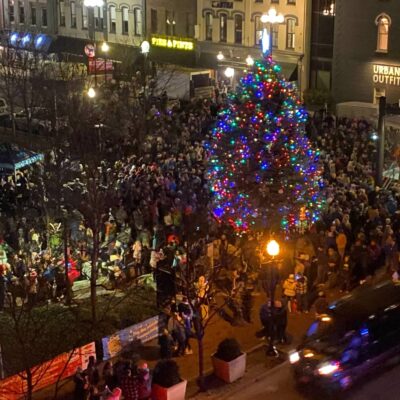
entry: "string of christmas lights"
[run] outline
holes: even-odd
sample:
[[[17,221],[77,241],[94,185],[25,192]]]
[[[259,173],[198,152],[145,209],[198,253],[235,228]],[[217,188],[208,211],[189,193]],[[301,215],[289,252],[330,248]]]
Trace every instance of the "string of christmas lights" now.
[[[319,151],[313,149],[305,133],[307,114],[300,101],[295,85],[286,81],[281,72],[280,66],[275,63],[269,55],[262,60],[258,60],[241,80],[235,92],[228,95],[228,105],[219,113],[218,120],[213,129],[211,139],[207,145],[210,155],[207,176],[212,194],[212,204],[214,217],[222,223],[228,223],[238,231],[246,231],[253,229],[276,228],[278,223],[281,229],[289,231],[314,223],[319,219],[323,207],[321,171],[318,164]]]

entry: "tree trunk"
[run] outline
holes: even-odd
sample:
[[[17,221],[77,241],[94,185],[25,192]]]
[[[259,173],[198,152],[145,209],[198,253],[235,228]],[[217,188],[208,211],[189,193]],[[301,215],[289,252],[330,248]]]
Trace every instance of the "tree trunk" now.
[[[97,321],[97,265],[99,249],[99,233],[96,227],[93,231],[93,247],[91,268],[90,287],[91,308],[92,322],[95,325]]]
[[[68,248],[68,235],[67,218],[65,218],[64,221],[64,241],[63,239],[64,245],[64,256],[65,268],[66,288],[66,295],[65,293],[66,299],[66,304],[69,305],[71,304],[72,293],[71,292],[72,290],[68,275],[68,263],[69,259]]]
[[[204,391],[206,390],[205,386],[204,377],[204,352],[203,341],[204,335],[200,334],[202,335],[197,335],[198,349],[198,360],[199,364],[198,365],[199,369],[198,384],[199,390],[203,392]]]
[[[27,388],[26,396],[26,400],[32,400],[33,393],[33,389],[32,374],[29,368],[25,370],[26,374]]]

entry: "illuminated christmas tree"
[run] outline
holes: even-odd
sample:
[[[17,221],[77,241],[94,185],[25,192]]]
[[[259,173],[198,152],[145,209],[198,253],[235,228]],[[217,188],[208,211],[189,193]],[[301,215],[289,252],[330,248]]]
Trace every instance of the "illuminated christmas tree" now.
[[[275,63],[269,55],[262,60],[257,61],[240,81],[235,93],[230,94],[227,107],[220,113],[208,146],[210,157],[208,169],[208,178],[212,194],[213,215],[221,222],[229,224],[239,231],[264,228],[277,230],[277,225],[287,232],[309,225],[318,220],[323,204],[321,196],[321,172],[318,165],[318,150],[314,150],[305,133],[307,114],[300,101],[295,85],[286,81],[282,75],[280,66]]]

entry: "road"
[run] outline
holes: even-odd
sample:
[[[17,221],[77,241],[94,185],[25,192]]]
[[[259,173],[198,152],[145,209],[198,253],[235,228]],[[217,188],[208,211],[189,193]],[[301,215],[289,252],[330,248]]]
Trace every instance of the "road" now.
[[[297,392],[294,386],[294,382],[291,376],[290,367],[286,361],[285,363],[265,374],[263,377],[244,388],[239,388],[233,393],[218,396],[219,399],[250,400],[306,400],[307,398]],[[396,400],[400,399],[400,395],[398,385],[398,378],[400,375],[400,365],[374,378],[368,378],[368,383],[361,385],[345,396],[338,397],[338,400]]]

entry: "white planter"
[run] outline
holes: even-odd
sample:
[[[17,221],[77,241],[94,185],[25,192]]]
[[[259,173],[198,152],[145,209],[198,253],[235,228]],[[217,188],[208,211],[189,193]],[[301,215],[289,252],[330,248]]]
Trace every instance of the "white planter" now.
[[[228,383],[231,383],[239,379],[244,375],[246,367],[246,360],[247,354],[242,352],[242,355],[233,360],[229,362],[226,362],[217,358],[214,356],[212,356],[212,362],[214,369],[214,374],[219,378]]]
[[[187,384],[187,380],[183,380],[183,381],[169,388],[165,388],[156,384],[152,385],[152,400],[185,400],[186,388]]]

